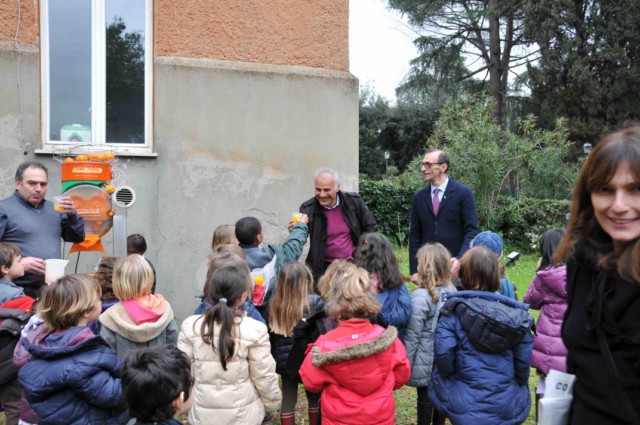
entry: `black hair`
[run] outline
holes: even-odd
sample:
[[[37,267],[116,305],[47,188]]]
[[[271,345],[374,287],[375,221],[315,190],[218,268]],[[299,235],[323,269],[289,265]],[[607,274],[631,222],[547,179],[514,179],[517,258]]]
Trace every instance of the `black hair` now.
[[[377,273],[379,290],[382,291],[398,287],[404,284],[404,280],[400,271],[396,257],[391,244],[387,237],[380,233],[366,233],[361,236],[353,256],[353,263],[358,266],[363,268],[370,273]]]
[[[48,171],[45,165],[39,162],[31,161],[25,162],[20,164],[17,168],[15,176],[15,180],[22,182],[23,178],[24,171],[29,168],[35,168],[40,169],[44,171],[48,178]]]
[[[165,346],[144,348],[130,352],[124,362],[124,368],[121,379],[123,395],[129,410],[130,415],[143,422],[153,422],[167,420],[175,416],[176,412],[172,403],[183,393],[184,400],[188,400],[193,380],[191,374],[191,362],[187,355],[174,346],[167,345]]]
[[[555,228],[547,231],[541,236],[540,245],[541,261],[538,270],[542,270],[548,268],[554,264],[554,257],[557,248],[565,234],[564,230],[559,228]]]
[[[237,221],[235,225],[235,232],[236,238],[240,244],[245,245],[252,245],[256,244],[256,239],[262,231],[262,227],[260,222],[257,218],[253,217],[244,217]]]
[[[138,254],[142,255],[146,252],[147,248],[146,240],[142,235],[138,234],[132,234],[127,237],[127,254]]]
[[[246,294],[251,283],[248,268],[243,268],[231,266],[224,266],[212,273],[208,290],[204,296],[214,304],[205,312],[200,331],[201,337],[205,343],[211,345],[215,353],[214,334],[214,323],[220,323],[220,333],[218,337],[218,347],[220,359],[223,369],[227,371],[227,363],[233,356],[235,344],[233,336],[233,329],[235,325],[235,317],[242,317],[242,312],[235,308],[244,294]]]

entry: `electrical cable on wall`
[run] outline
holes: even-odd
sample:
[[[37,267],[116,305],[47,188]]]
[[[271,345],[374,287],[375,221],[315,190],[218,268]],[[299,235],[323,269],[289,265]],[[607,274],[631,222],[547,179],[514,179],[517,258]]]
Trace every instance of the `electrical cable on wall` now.
[[[18,39],[19,35],[21,18],[21,5],[20,0],[17,0],[18,12],[18,16],[16,30],[14,39],[17,56],[17,84],[19,92],[20,102],[20,111],[18,125],[18,139],[21,146],[23,150],[23,155],[28,155],[28,150],[32,145],[29,143],[24,143],[22,132],[23,114],[23,97],[21,83],[21,52]]]

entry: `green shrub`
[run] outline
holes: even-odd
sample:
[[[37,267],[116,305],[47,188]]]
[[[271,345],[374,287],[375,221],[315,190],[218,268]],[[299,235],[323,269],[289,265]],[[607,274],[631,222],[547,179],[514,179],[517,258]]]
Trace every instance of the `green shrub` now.
[[[566,200],[540,199],[521,197],[499,196],[497,204],[496,213],[496,224],[494,228],[479,230],[491,230],[500,233],[504,239],[506,244],[525,253],[537,251],[540,237],[546,230],[556,227],[564,227],[567,214],[570,208],[570,201]],[[394,243],[404,247],[408,244],[409,229],[411,208],[415,188],[401,185],[389,180],[379,181],[362,179],[360,183],[360,193],[378,224],[378,231],[384,234]]]
[[[490,229],[500,232],[508,245],[526,252],[537,251],[540,236],[547,230],[556,227],[564,227],[567,214],[570,208],[570,200],[539,199],[523,197],[514,197],[502,196],[498,198],[499,224],[498,229]]]
[[[392,241],[402,246],[406,246],[408,242],[410,216],[412,199],[415,192],[412,188],[402,187],[390,181],[359,180],[359,192],[366,203],[372,214],[378,224],[378,231],[384,234]]]

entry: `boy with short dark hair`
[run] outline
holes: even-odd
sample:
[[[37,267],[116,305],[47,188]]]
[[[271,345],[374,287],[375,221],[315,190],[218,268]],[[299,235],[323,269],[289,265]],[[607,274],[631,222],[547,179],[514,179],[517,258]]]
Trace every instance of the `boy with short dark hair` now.
[[[123,394],[132,419],[127,425],[182,425],[175,417],[190,410],[192,402],[192,387],[191,364],[188,356],[174,346],[169,345],[160,347],[146,348],[131,352],[125,360],[122,382]]]
[[[251,270],[263,267],[273,259],[275,252],[273,249],[266,248],[261,246],[263,239],[262,226],[259,220],[254,217],[244,217],[237,221],[235,225],[235,234],[240,246],[245,253],[245,260]]]
[[[12,363],[13,351],[19,339],[19,332],[31,315],[30,313],[34,300],[30,297],[26,296],[23,289],[11,281],[24,275],[24,268],[21,262],[21,251],[15,244],[0,241],[0,404],[4,407],[7,425],[16,425],[20,417],[20,404],[21,392],[17,377],[17,368]]]
[[[138,234],[132,234],[127,237],[127,255],[138,254],[144,257],[151,268],[153,272],[153,282],[151,292],[153,294],[155,294],[157,279],[156,272],[155,268],[149,259],[147,259],[144,255],[147,249],[147,244],[145,239],[142,235]]]
[[[21,251],[17,246],[11,243],[4,242],[0,242],[0,306],[8,301],[19,298],[25,295],[23,289],[12,282],[15,279],[24,276],[24,268],[21,262]]]
[[[270,244],[265,247],[261,245],[263,240],[262,225],[256,217],[243,217],[235,223],[235,233],[240,246],[245,254],[245,261],[253,273],[258,268],[263,273],[265,288],[268,288],[263,300],[255,300],[257,305],[267,304],[275,292],[276,277],[281,267],[288,262],[297,261],[302,253],[308,234],[308,216],[303,215],[292,227],[288,236],[283,244]]]

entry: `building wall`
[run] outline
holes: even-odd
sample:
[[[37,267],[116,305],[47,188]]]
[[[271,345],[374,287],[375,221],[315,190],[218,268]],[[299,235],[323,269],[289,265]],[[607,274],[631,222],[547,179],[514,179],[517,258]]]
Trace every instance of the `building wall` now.
[[[164,34],[172,9],[169,1],[156,1],[156,56],[154,66],[154,147],[157,158],[120,157],[115,166],[117,172],[136,193],[136,202],[131,208],[117,212],[126,216],[127,233],[142,233],[150,246],[146,255],[155,265],[158,275],[158,291],[169,299],[179,320],[192,313],[200,290],[194,282],[194,274],[200,262],[209,254],[212,231],[220,224],[233,223],[243,216],[252,215],[262,220],[266,243],[282,243],[287,235],[287,222],[303,201],[313,196],[313,173],[318,167],[329,165],[343,172],[343,190],[356,190],[358,165],[358,81],[348,73],[346,1],[318,1],[314,9],[307,0],[296,2],[277,1],[269,3],[300,10],[271,19],[258,14],[251,17],[258,28],[274,28],[271,37],[284,36],[275,29],[295,26],[289,21],[313,15],[318,28],[295,37],[289,33],[279,48],[277,43],[256,49],[257,37],[237,36],[235,48],[226,49],[230,42],[213,43],[212,29],[205,31],[207,38],[196,29],[191,42],[180,34]],[[49,198],[60,192],[60,167],[51,156],[34,154],[34,148],[40,148],[40,85],[38,48],[32,32],[20,30],[20,52],[16,51],[11,34],[3,29],[0,33],[0,99],[0,199],[10,195],[14,189],[13,178],[17,164],[25,160],[40,160],[50,168]],[[80,258],[72,253],[67,271],[90,272],[99,255],[84,252]],[[335,23],[336,34],[344,30],[344,38],[333,38],[333,55],[317,34]],[[240,8],[226,15],[231,24],[248,31],[251,21],[242,23]],[[36,3],[23,3],[22,23],[28,18],[37,21],[37,9],[28,9]],[[198,2],[185,1],[184,15],[197,18],[194,8]],[[6,23],[12,8],[0,4],[0,22]],[[225,4],[248,3],[255,8],[244,12],[259,13],[257,2],[236,2],[229,0]],[[342,15],[321,14],[327,4]],[[105,249],[112,251],[111,231],[105,238]],[[218,2],[204,1],[205,8],[214,9]],[[205,58],[215,53],[223,58]],[[234,30],[226,33],[233,39]]]
[[[156,1],[156,55],[161,56],[214,59],[258,63],[305,66],[345,71],[349,70],[348,45],[348,0],[278,0],[256,1],[220,0]]]
[[[154,0],[154,47],[156,56],[212,59],[258,63],[314,67],[345,71],[349,70],[348,43],[348,0],[278,0],[256,1],[220,0]],[[39,23],[38,0],[20,2],[20,22],[18,22],[18,2],[0,1],[0,41],[14,42],[18,31],[17,40],[21,45],[39,45]]]

